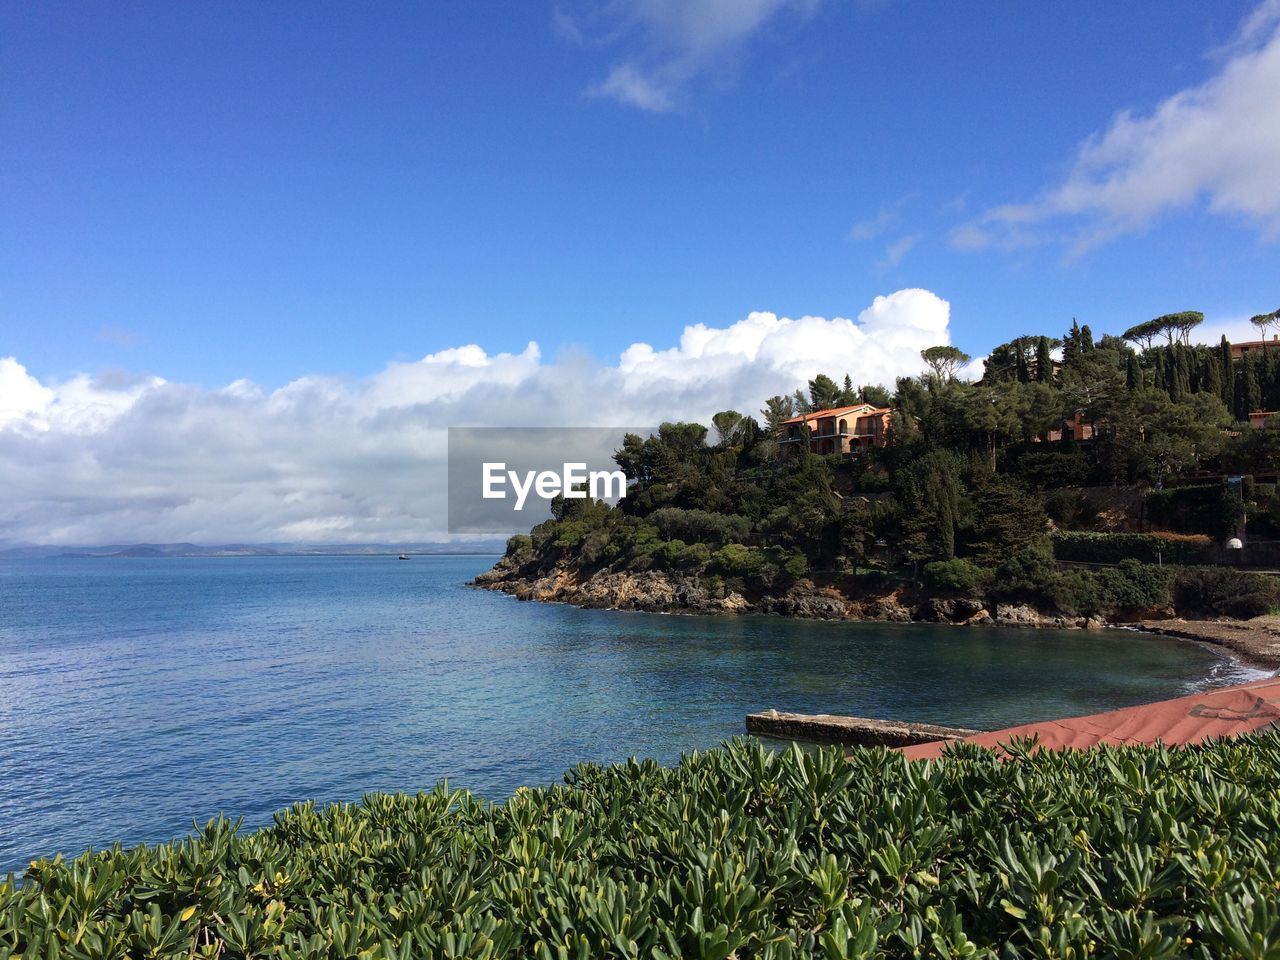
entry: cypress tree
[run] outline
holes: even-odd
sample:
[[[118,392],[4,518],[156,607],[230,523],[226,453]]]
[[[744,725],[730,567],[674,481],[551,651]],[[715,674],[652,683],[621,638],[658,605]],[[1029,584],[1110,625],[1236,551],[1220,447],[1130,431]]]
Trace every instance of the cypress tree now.
[[[1200,392],[1204,392],[1221,398],[1222,390],[1220,371],[1220,364],[1218,359],[1211,351],[1203,364],[1199,387]]]
[[[1221,339],[1219,351],[1219,359],[1221,370],[1221,382],[1222,398],[1228,409],[1235,410],[1235,371],[1231,351],[1230,343],[1224,335]]]
[[[1028,368],[1025,350],[1020,347],[1017,352],[1016,366],[1017,376],[1017,380],[1022,383],[1030,382],[1030,372]]]
[[[1249,413],[1255,412],[1261,409],[1262,391],[1260,364],[1260,358],[1254,353],[1245,354],[1244,363],[1244,379],[1241,398],[1241,408],[1238,412],[1240,420],[1247,420]]]
[[[1164,387],[1170,398],[1176,401],[1179,397],[1179,382],[1178,359],[1174,344],[1169,344],[1164,349],[1164,368],[1165,378]]]
[[[1178,347],[1176,352],[1177,366],[1177,395],[1175,399],[1185,399],[1191,392],[1191,349],[1183,345]]]
[[[1045,384],[1053,381],[1053,365],[1048,337],[1040,337],[1037,342],[1036,355],[1036,380]]]
[[[1127,358],[1126,373],[1126,384],[1127,388],[1130,392],[1135,391],[1141,388],[1143,384],[1143,378],[1141,368],[1136,354],[1130,353]]]
[[[1154,387],[1161,389],[1167,389],[1165,365],[1165,348],[1157,348],[1152,351],[1153,361],[1153,378],[1152,383]]]
[[[1087,324],[1080,328],[1080,351],[1084,353],[1091,352],[1095,346],[1090,328]]]
[[[1080,355],[1080,337],[1081,331],[1078,322],[1073,317],[1073,323],[1071,329],[1063,339],[1063,366],[1071,366]]]

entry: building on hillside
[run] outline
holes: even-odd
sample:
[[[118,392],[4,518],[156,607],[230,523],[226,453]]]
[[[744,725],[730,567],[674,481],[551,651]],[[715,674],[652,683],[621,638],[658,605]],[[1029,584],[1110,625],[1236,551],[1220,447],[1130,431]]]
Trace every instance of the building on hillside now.
[[[814,411],[791,418],[783,423],[779,441],[787,451],[794,453],[800,450],[799,444],[807,437],[810,451],[815,454],[837,454],[853,457],[867,449],[883,447],[887,442],[892,412],[891,408],[879,408],[867,403]]]
[[[1248,422],[1250,427],[1260,429],[1264,427],[1269,419],[1280,416],[1280,411],[1255,411],[1248,414]]]
[[[1094,439],[1094,426],[1085,420],[1083,412],[1077,411],[1071,418],[1064,420],[1061,428],[1048,431],[1045,437],[1045,441],[1052,442],[1061,441],[1065,439],[1072,439],[1076,441],[1086,441]]]
[[[1242,360],[1249,352],[1280,351],[1280,334],[1276,334],[1270,341],[1263,340],[1234,343],[1230,344],[1231,353],[1233,360]]]

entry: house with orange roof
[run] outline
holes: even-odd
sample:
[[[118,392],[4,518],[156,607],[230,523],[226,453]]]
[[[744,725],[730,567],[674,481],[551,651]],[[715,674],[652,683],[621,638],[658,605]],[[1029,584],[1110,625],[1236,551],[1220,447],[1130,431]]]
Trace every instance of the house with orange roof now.
[[[852,457],[870,448],[883,447],[887,442],[892,412],[890,407],[879,408],[867,403],[807,412],[783,422],[779,441],[787,451],[797,452],[802,449],[799,445],[807,440],[810,452],[817,454],[836,454]]]

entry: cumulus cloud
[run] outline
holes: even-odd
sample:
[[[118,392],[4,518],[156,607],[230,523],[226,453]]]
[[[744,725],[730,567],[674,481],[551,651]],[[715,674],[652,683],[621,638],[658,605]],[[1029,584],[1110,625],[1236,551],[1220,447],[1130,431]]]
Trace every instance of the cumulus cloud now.
[[[856,382],[884,382],[921,371],[920,348],[949,341],[949,304],[927,290],[907,289],[877,299],[855,319],[806,316],[792,319],[761,311],[723,327],[689,326],[673,348],[634,343],[611,365],[576,356],[547,361],[533,342],[517,353],[489,353],[475,343],[441,351],[411,363],[393,363],[364,380],[306,376],[271,391],[244,379],[213,389],[118,373],[43,383],[14,358],[0,359],[0,541],[81,544],[121,542],[385,542],[440,539],[446,530],[445,461],[448,426],[613,426],[681,419],[707,423],[712,413],[729,407],[754,414],[771,394],[791,392],[819,372],[851,375]]]
[[[645,111],[664,112],[676,107],[685,88],[701,73],[734,65],[752,36],[785,10],[807,17],[816,7],[819,0],[617,0],[602,6],[594,3],[574,14],[562,6],[555,11],[555,26],[560,35],[573,43],[605,45],[626,44],[635,46],[633,54],[613,64],[604,78],[587,89],[589,96],[605,97]]]
[[[1106,129],[1090,137],[1079,148],[1066,180],[1029,202],[999,206],[951,234],[954,246],[971,249],[990,245],[1013,246],[1065,240],[1077,254],[1118,236],[1142,230],[1164,212],[1199,207],[1248,222],[1272,240],[1280,233],[1280,177],[1275,174],[1280,152],[1280,4],[1271,0],[1256,9],[1227,50],[1218,73],[1202,84],[1175,93],[1149,113],[1121,111]]]

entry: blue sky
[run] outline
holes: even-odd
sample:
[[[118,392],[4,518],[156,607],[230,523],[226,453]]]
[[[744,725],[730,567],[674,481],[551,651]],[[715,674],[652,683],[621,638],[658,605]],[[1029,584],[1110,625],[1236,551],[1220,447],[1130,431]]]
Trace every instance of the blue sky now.
[[[1021,333],[1061,334],[1075,316],[1101,334],[1174,310],[1203,309],[1205,339],[1250,332],[1247,317],[1280,307],[1280,0],[1043,3],[900,0],[481,0],[416,4],[158,3],[0,4],[0,543],[415,541],[445,536],[447,426],[609,426],[698,419],[729,408],[750,413],[822,372],[880,384],[922,371],[921,348],[950,340],[976,355]]]
[[[1119,110],[1146,117],[1165,99],[1221,74],[1255,2],[926,3],[921,1],[692,3],[699,21],[664,2],[353,4],[8,4],[0,8],[0,104],[5,146],[0,179],[0,350],[43,379],[118,368],[211,387],[244,377],[271,388],[314,372],[364,377],[386,365],[466,343],[517,353],[533,338],[549,357],[569,348],[610,361],[635,340],[670,347],[690,323],[724,327],[759,309],[786,315],[854,316],[878,294],[920,286],[951,302],[951,338],[972,353],[1027,330],[1061,332],[1075,316],[1103,331],[1186,307],[1232,318],[1280,306],[1280,255],[1271,214],[1211,209],[1211,198],[1171,204],[1114,237],[1077,246],[1077,221],[993,238],[982,216],[1001,205],[1032,203],[1069,177],[1083,140],[1106,131]]]

